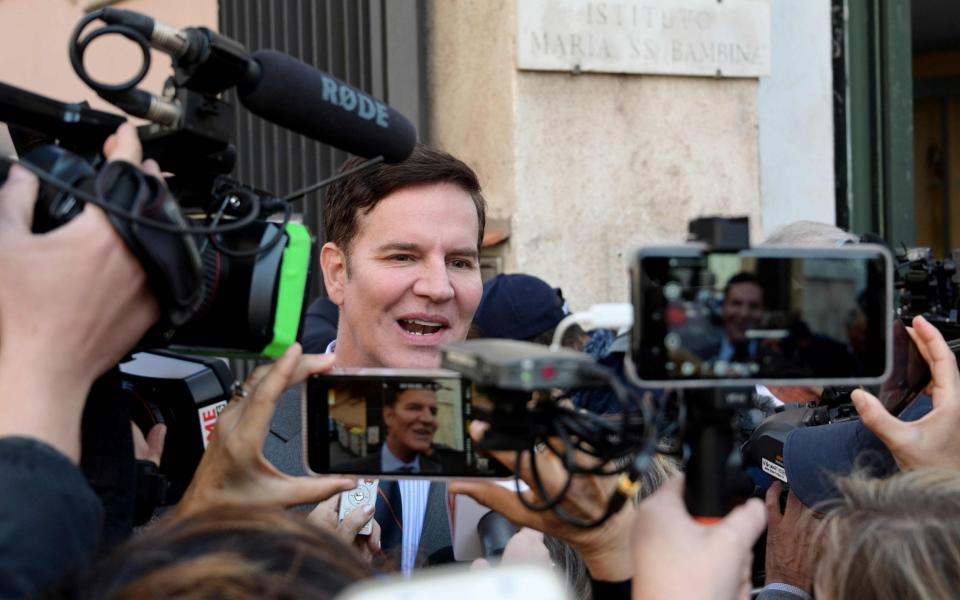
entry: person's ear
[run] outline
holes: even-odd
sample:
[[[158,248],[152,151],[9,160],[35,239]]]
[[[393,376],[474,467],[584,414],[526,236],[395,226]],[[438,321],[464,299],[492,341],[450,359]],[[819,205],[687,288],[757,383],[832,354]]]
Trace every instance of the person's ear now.
[[[344,252],[334,242],[326,242],[320,251],[320,264],[328,297],[336,306],[342,306],[344,299],[346,283],[348,278],[347,265],[347,258]]]

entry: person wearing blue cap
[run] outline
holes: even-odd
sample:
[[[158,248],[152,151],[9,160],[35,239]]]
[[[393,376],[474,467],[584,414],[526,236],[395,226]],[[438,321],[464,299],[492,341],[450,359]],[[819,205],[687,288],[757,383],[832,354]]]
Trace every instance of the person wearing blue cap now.
[[[514,273],[510,274],[500,274],[484,283],[480,304],[474,317],[471,337],[476,337],[521,340],[550,345],[556,326],[570,313],[560,289],[552,287],[540,278],[528,274]]]
[[[799,428],[788,434],[784,447],[784,466],[791,489],[784,515],[779,515],[779,484],[772,486],[767,495],[770,522],[767,563],[769,589],[759,596],[766,600],[777,598],[808,598],[812,590],[817,541],[814,537],[813,511],[841,500],[849,487],[842,476],[852,475],[859,480],[883,478],[901,472],[932,468],[960,471],[960,440],[955,432],[960,425],[960,371],[954,354],[939,331],[920,315],[912,320],[913,328],[906,331],[929,366],[932,380],[927,389],[929,395],[920,397],[897,417],[890,413],[881,400],[864,390],[855,390],[851,397],[861,419],[816,427]]]
[[[897,456],[897,442],[935,430],[930,424],[931,410],[937,402],[928,397],[919,397],[897,416],[891,415],[880,401],[859,389],[851,397],[862,418],[813,427],[800,427],[788,434],[783,448],[784,468],[790,489],[785,509],[781,514],[780,500],[781,485],[772,485],[767,494],[768,517],[770,524],[767,546],[767,586],[758,597],[764,600],[811,598],[816,554],[811,532],[817,527],[812,507],[822,507],[824,502],[839,500],[841,492],[836,483],[839,478],[863,469],[874,477],[887,476],[904,464]],[[783,227],[765,240],[764,247],[781,245],[834,247],[857,242],[857,237],[832,225],[807,221],[799,221]],[[924,349],[938,337],[940,352],[950,352],[940,334],[921,318],[913,323],[923,335],[911,334],[918,347],[924,342]],[[800,388],[773,388],[778,400],[788,401],[787,393],[810,392]],[[905,352],[894,357],[894,369],[907,369]],[[960,383],[955,383],[952,394],[958,406],[955,414],[960,414]],[[941,435],[935,435],[931,442],[947,449]],[[960,418],[954,417],[948,426],[954,432]],[[941,372],[940,380],[946,382],[946,374]],[[952,374],[957,377],[955,359]]]
[[[854,391],[850,396],[861,418],[812,427],[801,427],[790,432],[785,439],[783,453],[785,474],[792,490],[807,507],[814,507],[819,503],[839,497],[834,477],[849,474],[858,468],[868,470],[880,478],[897,470],[919,466],[947,466],[960,469],[960,442],[952,435],[960,423],[960,378],[953,353],[937,329],[921,316],[913,320],[914,329],[907,329],[897,324],[894,329],[894,371],[881,389],[880,400],[864,390]],[[896,415],[890,412],[910,390],[913,366],[908,364],[909,338],[930,365],[933,380],[928,395],[920,395]]]
[[[813,427],[801,427],[791,432],[786,439],[783,450],[785,471],[791,489],[806,507],[812,507],[822,501],[839,497],[839,492],[834,484],[834,477],[850,474],[855,467],[868,468],[879,477],[895,471],[896,462],[882,435],[871,425],[874,421],[861,413],[862,420],[851,420]],[[807,221],[799,221],[783,227],[764,241],[763,246],[777,245],[835,247],[855,242],[858,238],[832,225]],[[894,373],[885,386],[899,392],[900,379],[908,379],[908,346],[903,327],[894,327]],[[890,415],[877,400],[885,423],[897,422],[924,421],[932,406],[930,397],[919,397],[897,416]],[[864,391],[856,391],[852,398],[857,408],[874,406]],[[797,388],[773,388],[777,398],[786,401],[785,393],[803,391]],[[943,338],[939,337],[942,347],[949,353]],[[898,402],[889,402],[885,396],[884,404],[889,406]],[[919,338],[915,334],[911,334],[916,343]],[[911,426],[905,431],[917,431]],[[934,329],[931,335],[940,336]],[[932,337],[925,345],[932,343]]]

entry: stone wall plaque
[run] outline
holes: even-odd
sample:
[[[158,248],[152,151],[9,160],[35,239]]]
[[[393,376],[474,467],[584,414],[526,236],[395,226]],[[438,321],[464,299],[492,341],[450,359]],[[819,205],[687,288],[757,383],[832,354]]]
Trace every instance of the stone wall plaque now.
[[[768,75],[770,70],[770,0],[633,0],[611,1],[563,0],[517,0],[518,36],[518,68],[528,70],[738,77],[756,77]]]

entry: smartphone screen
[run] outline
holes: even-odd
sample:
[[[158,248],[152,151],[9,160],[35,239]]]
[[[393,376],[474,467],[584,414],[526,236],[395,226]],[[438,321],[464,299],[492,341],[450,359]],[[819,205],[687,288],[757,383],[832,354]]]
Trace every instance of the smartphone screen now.
[[[445,370],[358,369],[341,371],[309,379],[306,386],[304,411],[306,424],[304,457],[311,472],[365,476],[424,477],[507,477],[511,473],[494,459],[477,453],[468,432],[472,409],[472,386],[457,373]]]
[[[833,249],[791,248],[757,248],[736,252],[708,252],[701,246],[643,249],[637,255],[632,269],[635,318],[632,340],[631,366],[640,380],[685,386],[714,385],[721,380],[735,380],[738,384],[777,381],[799,384],[843,385],[880,383],[890,365],[893,287],[890,254],[879,246],[860,245]]]

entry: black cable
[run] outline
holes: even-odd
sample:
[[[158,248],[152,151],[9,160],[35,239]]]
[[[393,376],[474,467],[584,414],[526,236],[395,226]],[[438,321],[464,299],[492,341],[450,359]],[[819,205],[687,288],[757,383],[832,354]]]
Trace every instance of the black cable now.
[[[84,83],[105,99],[119,105],[123,95],[134,90],[147,74],[151,64],[150,41],[142,32],[133,27],[120,23],[114,23],[105,17],[106,9],[100,9],[83,17],[72,32],[69,47],[69,58],[76,73]],[[206,236],[202,247],[204,251],[208,242],[222,254],[237,258],[253,257],[270,250],[285,237],[285,228],[291,217],[290,202],[347,176],[370,167],[383,161],[383,156],[369,160],[355,168],[327,179],[284,198],[284,219],[268,243],[248,251],[231,250],[217,240],[216,236],[245,228],[259,217],[261,205],[259,196],[252,194],[253,198],[249,213],[225,225],[220,223],[226,204],[221,209],[212,219],[212,227],[188,227],[174,226],[137,215],[103,201],[101,192],[92,196],[47,176],[35,169],[27,167],[46,183],[61,191],[67,192],[82,200],[136,224],[171,233],[186,235]],[[140,68],[134,76],[123,82],[116,84],[103,83],[90,76],[84,64],[85,52],[94,40],[109,34],[119,34],[136,43],[141,50],[142,60]],[[98,28],[84,36],[83,31],[96,20],[108,21],[107,25]]]
[[[559,504],[566,492],[566,487],[564,492],[554,497],[555,504],[552,508],[559,518],[569,525],[580,528],[591,528],[599,526],[619,511],[625,503],[625,496],[616,488],[608,500],[605,511],[599,518],[591,520],[583,519],[574,516],[569,513]],[[568,489],[575,476],[588,476],[593,474],[586,472],[576,472],[569,467],[576,467],[572,445],[566,444],[568,450],[564,459],[565,467],[568,473]],[[635,481],[635,477],[630,481]],[[584,471],[582,468],[577,470]]]
[[[649,468],[656,445],[656,435],[648,435],[643,447],[635,454],[626,471],[625,477],[627,486],[619,486],[609,497],[605,511],[599,518],[592,520],[581,519],[570,514],[559,505],[554,509],[558,516],[568,524],[580,528],[592,528],[600,526],[620,510],[626,503],[629,498],[624,490],[631,489],[642,473]]]
[[[523,495],[518,486],[517,490],[518,496],[521,502],[527,509],[539,512],[554,509],[565,496],[572,485],[573,479],[573,475],[569,471],[565,482],[560,491],[552,496],[546,489],[540,476],[539,468],[537,466],[536,455],[537,451],[531,448],[531,478],[535,492],[543,499],[543,503],[537,504],[530,501]],[[518,480],[520,471],[524,452],[517,452],[517,459],[515,465],[515,473]]]
[[[290,193],[282,199],[289,203],[300,199],[308,194],[325,187],[341,179],[359,172],[363,171],[383,162],[384,158],[382,155],[368,160],[355,167],[297,191]]]
[[[565,468],[570,472],[576,474],[605,476],[614,475],[624,470],[625,465],[617,463],[625,457],[633,453],[635,449],[631,444],[623,443],[618,447],[605,443],[604,439],[608,433],[615,433],[596,415],[579,414],[576,419],[566,419],[556,431],[567,449],[561,457],[564,461]],[[585,467],[576,463],[575,455],[568,450],[573,449],[583,454],[596,458],[601,461],[598,465],[591,467]],[[583,441],[574,442],[570,436],[571,432]],[[585,430],[584,425],[597,425],[592,431]],[[591,418],[593,423],[585,423],[586,418]]]
[[[223,216],[230,201],[230,197],[229,194],[225,194],[218,210],[213,216],[212,218],[208,218],[209,226],[217,226]],[[200,254],[203,255],[206,251],[208,244],[210,244],[212,240],[212,236],[206,236],[198,249]]]
[[[148,73],[151,64],[150,41],[142,32],[131,26],[118,23],[111,23],[98,28],[84,36],[83,31],[96,20],[109,21],[104,18],[106,10],[100,9],[83,17],[72,32],[68,51],[71,63],[79,78],[99,95],[111,101],[135,89]],[[226,225],[220,225],[223,209],[213,219],[213,227],[185,227],[174,226],[137,215],[106,203],[77,189],[58,183],[33,169],[29,169],[45,182],[62,191],[66,191],[83,200],[139,225],[151,227],[165,232],[203,236],[221,253],[235,258],[249,258],[270,250],[283,239],[285,226],[289,223],[291,216],[290,203],[339,180],[383,162],[384,158],[380,156],[364,162],[358,166],[288,195],[284,199],[284,218],[279,228],[269,242],[250,251],[236,251],[225,247],[215,236],[242,229],[254,221],[260,214],[260,201],[256,194],[248,214]],[[139,71],[128,80],[117,84],[108,84],[95,80],[87,71],[84,62],[85,52],[94,40],[109,34],[119,34],[136,43],[142,52],[142,61]],[[204,250],[208,241],[204,241]]]
[[[575,419],[568,427],[581,437],[585,437],[590,445],[603,451],[598,451],[579,443],[581,451],[609,462],[620,460],[636,451],[638,445],[632,442],[630,415],[634,406],[628,401],[632,396],[630,389],[621,381],[613,371],[599,365],[581,366],[581,373],[585,379],[602,381],[611,388],[620,406],[620,425],[619,432],[610,428],[608,423],[596,415],[575,413]],[[651,400],[648,394],[641,398],[639,405],[644,429],[644,437],[639,444],[642,449],[655,448],[657,429],[654,425],[654,411]],[[576,473],[600,475],[609,475],[623,471],[625,467],[615,465],[612,470],[607,469],[604,462],[595,467],[583,468],[573,463],[565,465]],[[619,444],[607,444],[608,435],[603,435],[604,431],[620,437]],[[596,426],[593,432],[588,432],[582,428],[588,425]]]
[[[254,195],[252,205],[247,214],[227,224],[219,225],[215,227],[178,226],[141,216],[114,205],[102,199],[102,195],[93,195],[72,186],[54,177],[33,164],[17,159],[0,156],[0,161],[19,165],[30,171],[45,183],[61,191],[69,194],[126,220],[158,230],[171,233],[195,235],[200,236],[227,233],[245,228],[257,219],[260,211],[259,199]]]
[[[649,467],[656,448],[658,428],[654,420],[655,409],[651,394],[644,394],[638,403],[631,401],[633,397],[629,388],[621,382],[613,371],[597,365],[583,368],[582,375],[586,380],[611,386],[620,405],[622,415],[617,426],[598,415],[577,411],[554,404],[552,412],[547,413],[550,430],[539,439],[535,440],[531,455],[530,486],[541,499],[540,503],[531,502],[518,490],[519,499],[526,508],[537,511],[552,510],[567,524],[580,528],[598,527],[619,511],[628,499],[628,491],[634,489],[639,476]],[[619,473],[625,479],[610,496],[603,514],[595,519],[582,519],[567,512],[561,504],[577,476],[614,476]],[[567,477],[561,489],[553,495],[547,491],[536,461],[536,445],[541,444],[561,460]],[[630,413],[637,405],[640,409],[643,429],[640,435],[631,432]],[[598,459],[600,464],[592,466],[577,465],[578,452]],[[517,479],[521,471],[524,452],[518,452],[514,467]],[[563,450],[553,445],[550,438],[559,438]]]
[[[80,21],[71,34],[71,41],[69,45],[69,58],[75,71],[82,81],[101,96],[107,96],[127,92],[135,88],[144,78],[148,72],[151,62],[150,48],[149,41],[137,30],[129,26],[116,24],[100,27],[81,39],[82,32],[89,24],[103,16],[104,10],[102,9],[89,14]],[[90,76],[84,65],[84,55],[90,43],[100,37],[109,34],[119,34],[134,42],[140,47],[143,57],[141,67],[137,73],[130,79],[118,84],[108,84],[97,81]]]
[[[623,448],[618,451],[600,451],[599,447],[609,448],[611,444],[606,444],[603,439],[611,429],[602,416],[555,406],[556,412],[549,417],[553,427],[552,431],[541,443],[564,463],[565,469],[575,473],[608,475],[618,471],[603,471],[603,464],[629,453],[629,449]],[[570,447],[585,454],[605,461],[596,467],[581,467],[569,458]],[[555,448],[551,442],[551,437],[559,437],[564,445],[562,450]],[[578,441],[573,441],[572,436],[578,437]]]
[[[207,245],[211,245],[222,254],[236,258],[250,258],[270,250],[283,238],[286,225],[288,224],[292,215],[292,207],[288,204],[283,204],[284,216],[283,221],[279,224],[279,228],[270,239],[270,241],[262,246],[258,246],[252,250],[244,251],[231,250],[220,244],[214,235],[206,236],[199,250],[201,254],[206,251]],[[216,226],[223,215],[229,202],[231,196],[242,196],[251,203],[259,202],[259,195],[255,193],[242,188],[232,188],[222,193],[223,199],[220,207],[210,220],[211,226]]]
[[[579,452],[593,456],[602,461],[598,465],[591,467],[583,467],[577,464],[571,456],[565,456],[565,467],[573,473],[578,474],[604,476],[614,475],[623,471],[625,467],[623,458],[634,453],[636,448],[628,444],[624,444],[619,448],[591,451],[589,447],[580,444],[575,447]],[[595,441],[591,444],[598,446]]]
[[[247,251],[241,251],[231,250],[225,247],[212,235],[207,237],[213,247],[223,254],[235,258],[250,258],[266,252],[270,250],[280,242],[285,236],[285,229],[290,220],[292,213],[292,209],[290,205],[286,205],[284,211],[284,218],[279,224],[273,235],[267,243]]]

